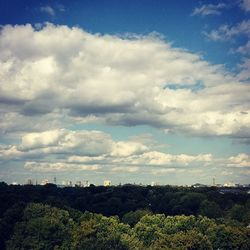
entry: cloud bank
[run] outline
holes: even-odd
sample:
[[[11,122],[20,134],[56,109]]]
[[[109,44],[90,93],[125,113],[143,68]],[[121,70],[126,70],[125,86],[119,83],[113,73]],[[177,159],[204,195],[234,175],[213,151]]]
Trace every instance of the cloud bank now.
[[[8,25],[1,28],[0,39],[0,128],[3,133],[46,130],[40,125],[48,122],[51,129],[68,122],[83,123],[90,120],[107,124],[128,126],[147,125],[163,129],[173,133],[184,133],[202,135],[244,137],[249,137],[250,121],[249,86],[240,74],[233,74],[225,70],[222,65],[215,65],[211,64],[198,55],[173,46],[155,34],[150,34],[146,36],[133,35],[127,36],[92,34],[76,27],[58,26],[48,24],[38,30],[28,24],[12,26]]]
[[[1,162],[11,162],[18,161],[27,169],[37,172],[66,171],[97,171],[129,173],[139,172],[140,169],[152,171],[153,174],[166,173],[179,171],[183,172],[201,168],[205,169],[214,166],[237,168],[241,168],[250,167],[250,157],[246,154],[240,154],[223,159],[217,158],[210,154],[200,154],[196,155],[182,154],[171,154],[153,149],[150,144],[146,144],[142,143],[138,140],[116,141],[112,139],[111,135],[98,131],[87,131],[89,130],[74,131],[63,129],[51,130],[41,132],[24,134],[20,139],[20,143],[6,146],[1,146],[0,151],[0,156]]]

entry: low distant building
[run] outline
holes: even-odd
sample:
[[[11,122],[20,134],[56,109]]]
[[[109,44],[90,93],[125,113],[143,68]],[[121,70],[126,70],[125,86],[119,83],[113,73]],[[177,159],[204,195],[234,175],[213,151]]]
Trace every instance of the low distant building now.
[[[236,184],[232,182],[227,182],[229,183],[226,183],[222,186],[227,187],[236,187]]]
[[[111,181],[109,180],[105,180],[104,182],[104,186],[107,186],[105,187],[110,186],[111,186]]]
[[[73,185],[72,181],[62,181],[62,186],[67,187],[72,187]]]
[[[72,181],[68,181],[66,186],[70,187],[74,186],[73,185]]]
[[[82,187],[82,182],[81,181],[77,181],[75,185],[77,187]]]
[[[159,186],[159,183],[157,182],[152,181],[151,184],[151,186]]]
[[[41,185],[45,185],[49,183],[49,180],[47,179],[45,179],[41,181]]]
[[[207,187],[208,186],[203,184],[197,183],[191,186],[195,188]]]

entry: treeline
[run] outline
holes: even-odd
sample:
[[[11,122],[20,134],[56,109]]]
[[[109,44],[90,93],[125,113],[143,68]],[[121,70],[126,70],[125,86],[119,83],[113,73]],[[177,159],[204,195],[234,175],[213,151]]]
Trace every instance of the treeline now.
[[[247,249],[243,239],[250,238],[248,227],[250,220],[250,196],[245,188],[236,190],[230,189],[222,190],[215,188],[190,188],[167,186],[148,187],[128,185],[112,187],[94,186],[83,188],[74,187],[59,188],[55,185],[51,184],[43,186],[23,185],[8,185],[0,182],[0,249],[5,249],[7,241],[9,249],[218,249]],[[32,235],[32,230],[40,235],[49,229],[48,237],[59,230],[44,222],[49,220],[56,225],[57,219],[61,227],[64,220],[61,214],[67,214],[68,218],[73,224],[74,237],[64,229],[56,237],[71,242],[76,240],[78,233],[80,238],[86,233],[88,237],[84,238],[87,242],[98,241],[85,231],[91,230],[91,223],[94,223],[95,232],[93,237],[99,237],[103,232],[99,234],[96,223],[106,221],[111,227],[127,228],[119,239],[120,244],[127,244],[125,238],[129,241],[133,239],[139,244],[134,248],[125,248],[84,248],[72,245],[68,248],[63,244],[51,243],[49,237],[48,240],[53,248],[48,247],[29,248],[14,246],[15,242],[29,243],[36,236]],[[171,220],[192,225],[186,229],[181,227],[172,232],[167,229]],[[185,244],[197,244],[206,241],[206,247],[189,247]],[[198,221],[206,221],[207,228],[201,228]],[[39,228],[37,222],[45,225],[39,232],[34,228]],[[87,217],[90,221],[85,226],[81,226]],[[151,233],[153,238],[147,243],[147,239]],[[215,243],[221,231],[221,240]],[[54,218],[53,211],[58,214],[59,218]],[[222,239],[229,244],[224,247]],[[139,232],[140,225],[145,228]],[[60,236],[63,231],[67,236]],[[145,226],[146,221],[152,225]],[[38,205],[29,203],[43,203]],[[28,216],[26,211],[31,211]],[[184,245],[178,248],[178,244]],[[48,212],[47,216],[43,210]],[[59,248],[54,248],[57,244]],[[231,247],[236,245],[241,247]],[[209,244],[210,248],[206,248]]]
[[[6,250],[21,249],[36,249],[47,250],[51,249],[72,250],[106,250],[110,249],[117,250],[157,250],[170,249],[174,250],[195,249],[201,249],[205,250],[216,249],[240,249],[245,250],[250,249],[250,239],[249,229],[238,226],[231,226],[216,222],[216,220],[201,216],[196,217],[192,215],[190,216],[181,215],[175,216],[167,216],[163,214],[146,214],[138,220],[134,226],[127,224],[121,222],[118,216],[106,217],[100,214],[96,214],[88,212],[83,213],[77,210],[72,209],[66,210],[60,209],[39,203],[29,203],[22,210],[22,205],[10,208],[9,213],[15,216],[17,220],[13,231],[6,243]],[[1,221],[6,219],[6,214]]]
[[[222,194],[220,189],[214,188],[191,188],[167,186],[148,187],[129,185],[108,187],[98,186],[93,186],[85,188],[75,187],[58,188],[56,185],[50,184],[43,186],[23,185],[8,185],[4,183],[0,183],[0,218],[6,210],[18,202],[39,202],[48,204],[60,208],[70,207],[82,211],[88,211],[96,213],[100,213],[106,216],[118,215],[121,219],[126,213],[140,209],[146,209],[156,213],[163,213],[167,215],[202,215],[211,218],[216,218],[233,219],[248,225],[250,217],[249,211],[250,207],[250,196],[245,189],[239,190],[235,194],[234,190],[228,189]]]

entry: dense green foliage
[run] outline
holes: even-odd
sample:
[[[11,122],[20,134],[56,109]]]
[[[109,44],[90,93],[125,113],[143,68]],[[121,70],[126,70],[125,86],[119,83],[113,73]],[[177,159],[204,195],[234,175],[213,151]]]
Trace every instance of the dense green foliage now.
[[[132,228],[127,224],[122,224],[117,216],[108,217],[98,214],[88,212],[82,213],[78,213],[78,217],[72,218],[68,211],[37,203],[29,203],[24,210],[21,221],[17,222],[15,226],[14,232],[7,244],[7,250],[18,249],[70,249],[74,250],[81,249],[89,250],[108,249],[124,250],[129,249],[153,249],[157,250],[162,249],[202,249],[206,250],[213,249],[250,249],[250,231],[246,228],[221,224],[217,224],[214,220],[201,216],[196,217],[192,215],[190,216],[181,215],[177,216],[166,216],[163,214],[146,214]]]
[[[146,187],[129,185],[114,187],[93,186],[86,188],[59,188],[51,184],[44,186],[16,186],[0,183],[0,249],[50,249],[158,249],[250,249],[250,232],[246,226],[250,224],[250,198],[245,189],[229,189],[223,190],[215,188],[203,188],[199,189],[167,186],[163,187]]]

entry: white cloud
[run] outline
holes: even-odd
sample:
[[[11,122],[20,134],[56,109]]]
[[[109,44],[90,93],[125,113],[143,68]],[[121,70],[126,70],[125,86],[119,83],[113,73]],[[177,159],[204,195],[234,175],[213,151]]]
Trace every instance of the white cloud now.
[[[91,155],[98,156],[110,151],[113,144],[110,136],[106,134],[99,131],[71,131],[63,129],[54,130],[42,132],[32,133],[27,134],[22,137],[22,141],[19,147],[18,147],[20,151],[31,151],[36,150],[36,151],[48,154],[51,153],[72,153],[86,156]]]
[[[240,74],[239,72],[238,77],[242,80],[249,80],[250,78],[250,57],[249,59],[245,58],[243,61],[243,62],[240,66]]]
[[[196,155],[197,156],[182,154],[176,155],[168,154],[161,152],[155,151],[151,151],[142,154],[137,157],[133,157],[131,160],[133,164],[146,165],[154,165],[159,166],[157,165],[167,166],[171,165],[178,166],[188,166],[189,164],[193,164],[199,162],[208,163],[212,162],[212,155],[210,154]]]
[[[48,6],[44,6],[40,7],[40,11],[45,13],[53,17],[55,16],[55,11],[52,7],[47,5]]]
[[[250,39],[247,43],[237,48],[235,51],[240,53],[244,55],[250,55]]]
[[[25,151],[34,149],[41,148],[58,145],[58,142],[63,135],[64,130],[50,130],[52,131],[47,131],[39,133],[31,133],[27,134],[22,137],[22,141],[20,147],[20,149]]]
[[[237,36],[242,35],[250,36],[250,20],[245,20],[235,25],[227,25],[225,24],[220,26],[219,28],[208,33],[204,32],[205,35],[210,39],[215,41],[220,40],[229,40]]]
[[[241,6],[243,10],[248,11],[246,12],[250,11],[250,0],[242,0],[241,2]]]
[[[41,172],[68,171],[80,170],[85,171],[95,171],[101,169],[101,167],[96,165],[81,165],[69,164],[62,162],[53,162],[55,163],[47,162],[26,162],[24,166],[25,168],[30,170],[33,171]]]
[[[250,156],[246,154],[242,153],[240,154],[239,154],[235,156],[230,157],[229,160],[228,166],[237,167],[250,167]]]
[[[140,154],[148,150],[147,146],[144,145],[140,143],[136,142],[129,142],[119,141],[121,142],[114,143],[111,155],[117,157],[126,157],[130,155]]]
[[[101,122],[116,125],[120,124],[125,126],[148,125],[167,130],[171,132],[204,135],[224,135],[233,136],[242,135],[250,128],[249,86],[241,83],[241,79],[228,72],[220,65],[213,65],[204,60],[200,56],[178,48],[174,48],[171,44],[153,35],[132,37],[122,36],[91,34],[79,28],[48,24],[41,29],[36,30],[30,25],[11,26],[7,25],[2,28],[0,35],[0,126],[1,133],[28,131],[40,131],[42,126],[64,127],[66,123],[82,123],[90,121]],[[122,144],[116,146],[118,152]],[[201,83],[198,89],[193,89]]]
[[[70,156],[67,160],[67,162],[72,163],[87,163],[92,164],[93,162],[97,162],[102,163],[105,159],[105,155],[97,156],[81,156],[74,155]]]
[[[191,15],[193,16],[196,15],[206,16],[209,15],[219,15],[221,14],[221,10],[227,7],[226,6],[224,3],[218,3],[220,4],[215,5],[217,4],[211,4],[203,5],[200,7],[196,7],[192,13]]]
[[[70,165],[75,167],[72,169],[86,165],[105,166],[112,169],[112,171],[131,172],[139,170],[138,166],[164,166],[169,167],[170,165],[179,166],[187,166],[194,165],[198,163],[204,165],[213,162],[212,154],[190,155],[182,154],[174,155],[152,150],[153,149],[141,143],[130,141],[114,141],[109,134],[98,131],[73,131],[62,129],[48,131],[24,134],[21,139],[20,144],[4,146],[0,146],[0,159],[3,161],[11,161],[18,160],[21,162],[29,162],[24,166],[28,167],[37,166],[37,169],[44,169],[48,170],[50,166],[54,169],[70,169]],[[40,163],[42,158],[45,163]]]
[[[15,162],[27,169],[38,172],[63,171],[67,172],[84,170],[89,171],[96,171],[101,170],[105,172],[136,173],[143,169],[144,173],[152,173],[156,175],[171,173],[184,173],[182,172],[204,175],[213,166],[217,168],[232,167],[250,167],[250,156],[244,153],[226,158],[216,158],[211,154],[199,154],[195,155],[187,154],[172,154],[154,150],[154,145],[151,147],[138,142],[129,140],[125,141],[114,141],[109,134],[98,131],[89,131],[85,130],[79,131],[72,131],[64,129],[59,129],[41,132],[24,134],[20,140],[20,144],[6,145],[0,145],[0,163],[8,162],[9,165]]]
[[[133,173],[138,172],[140,168],[138,167],[133,167],[135,166],[130,167],[124,166],[126,167],[121,166],[117,167],[114,167],[110,170],[114,172],[127,173]]]
[[[54,18],[59,12],[63,12],[65,11],[65,7],[61,4],[53,3],[52,5],[48,5],[42,6],[39,8],[39,11],[46,14],[52,18]]]

